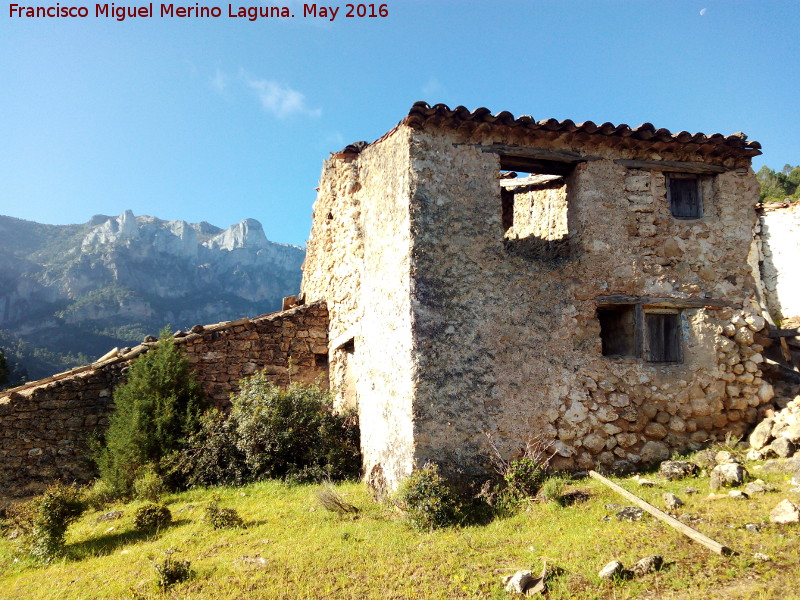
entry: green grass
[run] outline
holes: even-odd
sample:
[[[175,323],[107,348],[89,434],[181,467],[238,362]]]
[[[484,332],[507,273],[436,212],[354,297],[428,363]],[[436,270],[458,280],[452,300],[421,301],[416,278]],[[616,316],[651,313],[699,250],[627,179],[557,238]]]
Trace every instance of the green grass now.
[[[157,534],[141,534],[133,530],[133,514],[139,503],[110,506],[101,511],[124,510],[124,517],[116,521],[96,523],[101,512],[86,513],[67,533],[67,556],[43,567],[20,555],[14,540],[0,540],[0,600],[155,598],[232,600],[246,598],[417,599],[506,598],[500,578],[519,569],[540,570],[543,556],[555,572],[549,582],[548,598],[574,599],[677,598],[800,598],[795,584],[800,578],[800,527],[769,525],[768,513],[784,496],[800,502],[783,475],[770,475],[766,481],[782,489],[741,502],[730,498],[708,499],[708,478],[659,483],[657,488],[642,488],[629,479],[614,480],[659,507],[665,490],[678,494],[687,504],[679,511],[700,517],[692,526],[739,553],[729,557],[718,556],[648,515],[638,523],[618,522],[606,503],[627,503],[593,479],[570,483],[564,491],[584,491],[590,499],[564,507],[552,502],[537,502],[513,517],[478,526],[464,526],[427,532],[411,531],[395,507],[373,503],[361,483],[336,486],[346,501],[361,509],[357,515],[340,517],[323,509],[315,498],[316,486],[289,486],[276,482],[263,482],[245,487],[194,490],[164,498],[175,523]],[[667,566],[660,572],[613,584],[601,581],[596,574],[607,562],[618,558],[628,569],[642,556],[661,553]],[[152,562],[174,547],[176,559],[190,559],[195,577],[162,593],[156,589],[157,574]],[[214,530],[203,521],[205,507],[217,493],[220,506],[238,510],[247,528]],[[761,523],[763,532],[754,535],[743,530],[746,523]],[[763,563],[753,558],[755,551],[770,555],[773,562]],[[702,493],[688,496],[682,490],[690,485]]]

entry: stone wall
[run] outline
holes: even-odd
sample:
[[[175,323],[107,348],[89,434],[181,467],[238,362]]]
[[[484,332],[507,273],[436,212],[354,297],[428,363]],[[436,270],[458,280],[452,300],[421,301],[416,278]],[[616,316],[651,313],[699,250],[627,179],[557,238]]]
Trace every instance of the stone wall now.
[[[343,154],[326,162],[320,183],[320,191],[314,206],[314,222],[307,249],[302,288],[308,300],[325,299],[330,309],[330,362],[331,384],[341,404],[357,404],[361,428],[361,446],[368,477],[380,483],[384,478],[393,479],[410,471],[413,465],[412,396],[414,359],[411,344],[411,215],[408,201],[411,166],[408,151],[408,131],[387,137],[378,144],[365,150],[357,159]]]
[[[556,468],[629,468],[733,432],[740,433],[757,418],[757,406],[771,399],[772,389],[761,379],[759,346],[752,336],[765,322],[753,312],[754,277],[746,262],[753,239],[757,185],[752,172],[743,166],[700,178],[705,211],[701,219],[685,220],[673,218],[666,197],[665,173],[658,168],[631,168],[615,162],[618,150],[591,146],[592,160],[578,164],[567,178],[569,258],[550,261],[508,251],[502,241],[497,174],[501,163],[497,153],[484,151],[499,143],[510,147],[512,141],[487,134],[466,138],[457,132],[428,130],[415,132],[411,160],[427,162],[429,169],[414,173],[412,206],[425,201],[425,219],[418,221],[413,241],[414,269],[437,294],[415,293],[414,346],[421,349],[416,371],[415,434],[417,463],[435,459],[471,472],[486,458],[486,432],[510,456],[536,435],[554,443]],[[673,312],[680,320],[683,361],[671,363],[649,362],[642,357],[602,356],[598,307],[623,304],[649,312]],[[560,141],[535,140],[536,147],[555,151],[573,149]],[[703,162],[689,153],[664,159]],[[625,158],[638,159],[633,148]]]
[[[697,145],[665,144],[658,155],[645,145],[583,136],[576,142],[560,134],[528,134],[491,126],[414,128],[402,124],[362,151],[333,156],[323,172],[304,272],[303,289],[309,298],[339,299],[330,335],[355,340],[353,358],[340,370],[332,350],[331,386],[346,388],[348,379],[356,381],[354,399],[361,413],[366,469],[380,469],[391,485],[430,459],[461,475],[481,474],[489,448],[487,433],[505,456],[512,456],[537,436],[552,444],[557,469],[630,468],[747,428],[774,391],[762,378],[758,332],[765,326],[755,301],[756,282],[748,258],[753,255],[757,184],[747,157],[700,155]],[[526,239],[508,239],[508,197],[501,194],[502,153],[531,147],[542,155],[563,156],[579,148],[592,155],[564,175],[564,185],[529,196],[530,238],[558,240],[560,248],[550,255],[521,245]],[[637,317],[636,334],[642,334],[643,323],[665,314],[679,326],[681,360],[655,362],[638,349],[635,356],[604,356],[598,308],[626,306]],[[676,219],[670,211],[665,171],[680,171],[680,164],[698,165],[698,186],[704,202],[702,218]],[[562,210],[556,220],[536,206]]]
[[[800,276],[798,272],[797,260],[800,255],[800,201],[792,204],[763,205],[760,216],[761,234],[760,233],[762,262],[761,273],[766,293],[767,306],[775,319],[800,316]]]
[[[92,466],[84,457],[88,437],[105,429],[113,402],[113,388],[122,381],[130,361],[149,349],[155,341],[105,357],[96,363],[4,392],[0,399],[0,496],[32,494],[54,479],[85,482],[93,476]],[[226,406],[240,379],[264,369],[276,384],[285,385],[291,381],[309,382],[318,381],[327,386],[327,309],[324,303],[315,303],[255,318],[195,327],[190,333],[176,332],[176,346],[185,352],[205,393],[220,407]]]

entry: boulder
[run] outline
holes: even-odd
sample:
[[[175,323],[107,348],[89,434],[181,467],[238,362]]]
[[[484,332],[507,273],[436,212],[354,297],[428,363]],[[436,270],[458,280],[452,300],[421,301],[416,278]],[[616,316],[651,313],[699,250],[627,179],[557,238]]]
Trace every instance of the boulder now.
[[[760,450],[768,444],[771,438],[771,431],[775,420],[771,418],[767,418],[757,425],[749,437],[749,442],[752,449]]]
[[[742,484],[747,476],[747,472],[745,468],[736,463],[729,463],[716,466],[711,472],[710,485],[711,490],[715,491],[721,487],[737,486]]]
[[[699,469],[697,465],[693,463],[684,461],[675,461],[669,460],[661,463],[659,471],[659,474],[663,477],[670,480],[677,480],[696,475]]]
[[[666,510],[671,511],[676,509],[684,505],[683,501],[674,494],[668,492],[663,494],[664,503]]]
[[[619,561],[614,560],[610,562],[599,571],[598,575],[601,579],[612,580],[622,578],[624,574],[624,565]]]
[[[505,580],[505,590],[510,593],[524,594],[526,589],[534,579],[533,572],[525,570],[527,571],[518,571]]]
[[[663,557],[659,555],[654,555],[650,556],[647,556],[639,560],[634,566],[632,570],[635,575],[640,576],[652,572],[660,570],[663,565]]]
[[[800,511],[797,506],[787,499],[784,499],[770,512],[770,522],[780,524],[788,524],[800,522]]]
[[[772,442],[768,447],[772,453],[781,458],[788,458],[794,455],[796,448],[794,443],[786,437],[780,437]]]

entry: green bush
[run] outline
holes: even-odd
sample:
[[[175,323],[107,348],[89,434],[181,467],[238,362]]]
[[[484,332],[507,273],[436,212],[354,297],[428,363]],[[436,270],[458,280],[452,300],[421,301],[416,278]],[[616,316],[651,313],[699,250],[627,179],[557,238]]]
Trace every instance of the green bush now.
[[[160,561],[154,561],[153,564],[158,574],[157,584],[160,590],[164,591],[173,585],[190,579],[194,574],[191,568],[191,562],[188,560],[177,560],[173,558],[174,549],[166,550],[164,559]]]
[[[541,464],[530,457],[524,456],[522,458],[510,461],[507,470],[504,475],[504,479],[508,487],[509,493],[520,499],[535,497],[545,479],[546,473]]]
[[[85,509],[85,504],[78,489],[64,484],[58,483],[48,487],[42,495],[32,500],[17,513],[17,523],[25,534],[23,540],[30,554],[39,560],[48,561],[63,552],[65,545],[65,534],[70,524],[79,518]]]
[[[118,497],[130,496],[134,482],[147,465],[157,466],[162,457],[179,447],[197,428],[203,403],[201,392],[187,361],[165,329],[158,345],[136,359],[130,366],[125,383],[117,387],[113,396],[115,406],[105,438],[105,447],[96,456],[100,476]]]
[[[107,482],[101,479],[98,479],[93,482],[92,486],[85,490],[84,497],[86,503],[87,509],[94,510],[100,510],[112,503],[117,499],[115,492]]]
[[[141,531],[149,531],[161,529],[165,527],[171,523],[172,517],[171,513],[167,507],[152,503],[148,503],[141,506],[135,511],[134,518],[134,529]]]
[[[567,477],[559,476],[551,476],[546,479],[541,486],[539,494],[543,500],[555,503],[562,506],[564,505],[564,489],[569,480]]]
[[[421,469],[416,469],[403,483],[398,492],[398,499],[406,515],[407,520],[412,527],[419,530],[427,530],[445,527],[455,524],[459,516],[459,503],[456,495],[445,480],[440,474],[437,465],[429,463]]]
[[[299,474],[310,475],[311,481],[326,478],[337,480],[358,476],[361,464],[358,429],[354,418],[333,413],[332,395],[318,387],[293,384],[286,388],[281,388],[271,383],[263,372],[242,381],[239,393],[234,396],[231,417],[236,423],[236,446],[242,452],[251,479],[284,478]]]
[[[149,465],[143,468],[133,485],[133,489],[134,495],[137,499],[157,502],[166,491],[164,483],[161,477],[151,465]]]
[[[210,525],[215,529],[230,528],[245,528],[244,522],[235,509],[219,507],[219,498],[214,496],[206,508],[204,516],[204,521]]]
[[[173,489],[179,489],[188,487],[221,485],[234,486],[242,485],[250,480],[249,472],[243,452],[237,447],[237,425],[235,419],[227,418],[217,410],[211,410],[201,418],[199,430],[191,436],[181,450],[173,452],[162,460],[161,467],[167,486]]]

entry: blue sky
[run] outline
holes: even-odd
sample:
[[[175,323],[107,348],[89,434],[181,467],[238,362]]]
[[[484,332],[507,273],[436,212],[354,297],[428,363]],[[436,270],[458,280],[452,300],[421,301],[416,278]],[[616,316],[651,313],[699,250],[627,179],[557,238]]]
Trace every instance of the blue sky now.
[[[303,2],[288,2],[296,18],[250,21],[238,18],[94,19],[94,2],[59,0],[62,6],[88,6],[91,18],[9,19],[9,0],[0,0],[0,214],[54,224],[85,222],[94,214],[118,214],[126,209],[167,219],[202,220],[224,227],[248,217],[260,219],[270,240],[304,245],[322,162],[332,152],[355,140],[374,140],[397,123],[416,100],[550,118],[636,124],[647,122],[676,131],[732,134],[742,130],[765,147],[754,167],[800,164],[800,6],[797,2],[741,1],[671,1],[389,0],[387,18],[347,19],[343,7],[334,21],[301,17]],[[220,6],[226,16],[228,3],[205,0],[200,4]]]

